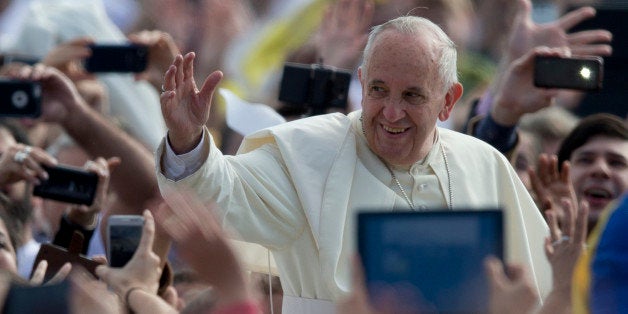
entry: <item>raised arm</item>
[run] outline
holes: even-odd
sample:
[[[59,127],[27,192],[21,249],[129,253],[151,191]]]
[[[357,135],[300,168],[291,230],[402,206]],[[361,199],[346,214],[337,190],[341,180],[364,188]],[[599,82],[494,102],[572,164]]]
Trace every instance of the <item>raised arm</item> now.
[[[199,91],[194,78],[194,64],[195,54],[191,52],[183,56],[177,55],[164,77],[163,91],[161,95],[161,105],[162,113],[168,129],[168,141],[176,155],[189,152],[200,142],[204,125],[208,122],[211,106],[211,101],[215,90],[223,75],[221,71],[215,71],[208,76]]]

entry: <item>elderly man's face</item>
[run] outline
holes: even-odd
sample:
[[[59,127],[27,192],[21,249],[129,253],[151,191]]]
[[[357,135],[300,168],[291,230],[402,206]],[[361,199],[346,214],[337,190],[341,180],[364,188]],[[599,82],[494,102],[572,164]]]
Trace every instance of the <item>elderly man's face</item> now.
[[[462,86],[457,84],[447,94],[443,88],[437,65],[437,54],[434,50],[431,35],[405,35],[393,30],[386,30],[377,37],[373,45],[371,55],[364,67],[358,71],[362,87],[363,126],[369,147],[387,163],[400,166],[408,166],[425,157],[432,146],[437,119],[447,120],[453,106],[462,93]]]
[[[628,192],[628,141],[616,138],[612,138],[601,136],[592,138],[584,145],[573,151],[570,158],[571,166],[571,177],[577,195],[580,200],[587,200],[590,205],[590,217],[592,222],[596,221],[600,213],[609,203],[622,195],[622,193]]]

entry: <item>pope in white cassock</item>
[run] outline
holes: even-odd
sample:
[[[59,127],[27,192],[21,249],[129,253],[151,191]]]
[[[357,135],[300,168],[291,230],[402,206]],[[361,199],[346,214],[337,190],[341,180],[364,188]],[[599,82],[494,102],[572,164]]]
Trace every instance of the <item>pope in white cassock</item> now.
[[[338,113],[307,118],[265,129],[246,137],[236,156],[222,156],[204,125],[209,117],[211,97],[222,76],[221,72],[212,72],[199,91],[192,77],[194,53],[178,56],[166,74],[163,92],[161,96],[162,110],[169,131],[156,153],[159,183],[162,190],[184,186],[197,192],[203,200],[217,202],[221,208],[220,217],[225,226],[236,230],[243,240],[261,244],[272,252],[278,268],[284,292],[284,313],[333,313],[333,302],[350,292],[350,260],[355,251],[355,211],[363,208],[386,209],[391,211],[503,207],[505,211],[506,261],[527,266],[540,293],[545,296],[551,287],[551,271],[543,250],[547,227],[533,201],[507,160],[488,144],[456,132],[436,127],[437,120],[447,120],[463,89],[457,78],[455,45],[438,26],[421,17],[403,16],[378,26],[371,32],[358,73],[362,88],[362,110],[345,115]]]

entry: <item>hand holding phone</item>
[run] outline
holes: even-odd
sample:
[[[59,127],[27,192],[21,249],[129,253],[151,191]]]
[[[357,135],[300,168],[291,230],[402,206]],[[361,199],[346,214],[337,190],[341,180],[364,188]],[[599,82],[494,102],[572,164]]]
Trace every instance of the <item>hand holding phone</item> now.
[[[124,267],[128,261],[132,258],[139,245],[142,234],[142,231],[144,223],[144,218],[139,215],[113,215],[108,218],[107,229],[107,258],[111,267]]]
[[[587,91],[596,91],[602,89],[603,67],[603,59],[600,57],[588,57],[566,58],[551,56],[536,56],[534,68],[534,85],[538,87],[573,89]]]

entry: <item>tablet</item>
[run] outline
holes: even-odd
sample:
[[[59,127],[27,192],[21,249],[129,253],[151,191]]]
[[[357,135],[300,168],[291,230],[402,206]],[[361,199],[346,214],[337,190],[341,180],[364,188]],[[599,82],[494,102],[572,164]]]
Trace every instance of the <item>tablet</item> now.
[[[358,249],[364,268],[367,287],[372,302],[376,305],[391,301],[391,290],[394,297],[392,302],[403,302],[403,307],[416,308],[419,313],[488,313],[488,279],[485,273],[483,261],[489,254],[503,260],[503,211],[496,209],[483,210],[411,212],[360,212],[357,217],[358,235]]]

